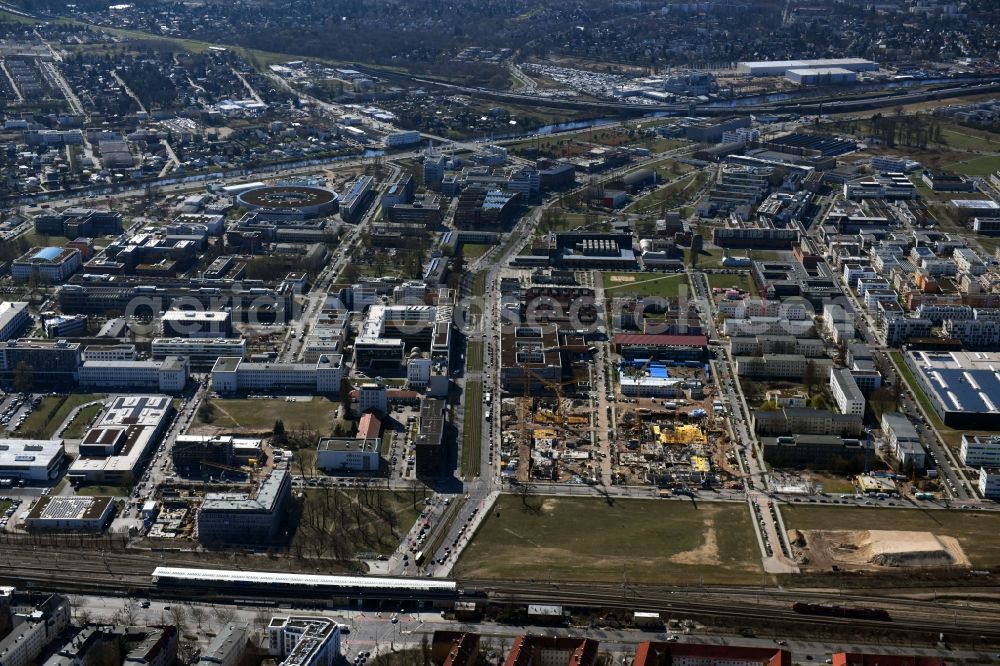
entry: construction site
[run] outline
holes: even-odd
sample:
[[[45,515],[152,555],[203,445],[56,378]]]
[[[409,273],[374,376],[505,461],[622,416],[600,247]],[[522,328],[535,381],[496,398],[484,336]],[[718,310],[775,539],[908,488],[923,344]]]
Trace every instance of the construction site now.
[[[524,378],[518,395],[513,391],[500,402],[502,476],[517,483],[542,482],[600,484],[606,478],[611,484],[651,486],[668,492],[710,487],[739,488],[738,466],[727,446],[729,439],[708,370],[701,362],[657,362],[647,359],[623,364],[610,373],[619,377],[605,395],[590,384],[592,375],[602,371],[593,360],[575,363],[572,379],[551,379],[524,363],[519,368]],[[623,385],[629,381],[636,383],[654,382],[670,388],[665,397],[632,397],[623,393]],[[601,423],[603,414],[607,416],[607,427]]]

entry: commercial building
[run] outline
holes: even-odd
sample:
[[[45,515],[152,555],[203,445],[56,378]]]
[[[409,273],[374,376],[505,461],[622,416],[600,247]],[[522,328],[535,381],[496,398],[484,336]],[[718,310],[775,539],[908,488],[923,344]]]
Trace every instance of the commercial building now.
[[[213,389],[218,392],[228,394],[247,392],[275,393],[280,392],[302,392],[328,395],[340,393],[344,370],[342,354],[321,354],[315,364],[303,363],[263,363],[245,361],[239,357],[219,357],[211,371]]]
[[[877,63],[861,58],[837,58],[833,59],[817,59],[774,61],[744,61],[737,63],[737,72],[753,76],[785,76],[788,71],[794,69],[839,68],[854,72],[878,71],[879,67]]]
[[[282,658],[278,666],[331,666],[341,658],[341,626],[331,619],[317,616],[286,616],[272,618],[267,629],[269,655]]]
[[[152,342],[151,347],[152,359],[157,360],[163,360],[170,356],[182,357],[186,360],[191,370],[200,371],[210,370],[219,358],[226,357],[245,359],[247,355],[247,344],[245,339],[156,338]]]
[[[440,399],[428,398],[421,403],[417,433],[414,443],[415,467],[417,475],[421,477],[432,477],[446,474],[445,465],[447,458],[447,449],[444,445],[445,412],[446,402]]]
[[[183,338],[226,338],[232,336],[232,317],[230,312],[222,311],[182,310],[169,310],[161,316],[162,329],[164,337]]]
[[[164,360],[94,361],[84,361],[78,371],[78,382],[81,387],[97,390],[152,390],[168,393],[177,393],[183,391],[187,383],[189,372],[186,359],[178,356],[168,356]]]
[[[318,443],[315,463],[318,468],[328,472],[348,471],[353,472],[378,472],[381,463],[380,452],[381,439],[377,438],[368,438],[356,437],[340,438],[333,437],[329,438],[321,438]]]
[[[276,542],[281,534],[285,508],[291,495],[291,475],[285,470],[275,469],[255,489],[247,493],[209,493],[199,509],[197,516],[197,532],[199,541],[204,544],[214,545],[233,544],[253,544],[262,545]]]
[[[865,439],[847,438],[836,435],[802,434],[793,434],[784,436],[760,438],[764,453],[764,460],[777,467],[806,466],[816,469],[852,469],[861,471],[864,467],[865,457],[871,453],[871,446]]]
[[[16,479],[28,481],[45,482],[54,480],[58,477],[65,455],[64,444],[62,440],[6,439],[0,439],[0,479]]]
[[[896,412],[886,412],[882,413],[881,428],[896,458],[902,466],[916,470],[922,470],[925,466],[925,452],[918,433],[912,422],[903,414]]]
[[[165,395],[124,395],[113,397],[96,423],[84,436],[79,446],[79,457],[71,463],[67,475],[71,482],[109,485],[128,486],[137,478],[140,466],[153,452],[169,426],[175,412],[171,398]]]
[[[34,247],[12,263],[11,268],[11,274],[15,281],[25,282],[31,280],[52,284],[61,284],[82,266],[82,256],[79,250],[73,248],[53,247]]]
[[[363,414],[370,411],[378,415],[384,415],[388,413],[388,396],[387,387],[383,384],[376,382],[367,382],[359,386],[357,390],[358,410]]]
[[[5,301],[0,303],[0,341],[6,341],[20,336],[31,324],[31,316],[29,312],[27,302],[9,302]]]
[[[864,416],[866,401],[851,371],[845,368],[830,368],[829,385],[835,401],[841,413]]]
[[[932,406],[947,426],[957,428],[1000,429],[1000,380],[995,369],[1000,363],[1000,352],[938,352],[910,350],[904,353],[904,359],[917,381],[918,389],[924,391]]]
[[[500,371],[501,386],[506,390],[517,393],[525,390],[538,391],[545,391],[549,383],[561,381],[563,371],[557,325],[525,326],[508,325],[501,328]]]
[[[983,467],[979,469],[978,478],[978,488],[979,492],[984,499],[1000,499],[1000,468],[989,468]]]
[[[963,464],[969,467],[1000,467],[1000,435],[977,435],[963,434],[961,443],[960,456]]]
[[[114,510],[114,502],[112,497],[58,497],[49,495],[38,498],[25,519],[25,527],[29,530],[96,531],[102,530],[109,522]]]

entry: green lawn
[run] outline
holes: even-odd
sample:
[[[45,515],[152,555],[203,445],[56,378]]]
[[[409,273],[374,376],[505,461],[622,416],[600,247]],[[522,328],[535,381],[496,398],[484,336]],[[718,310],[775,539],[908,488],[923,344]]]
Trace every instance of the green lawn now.
[[[960,150],[995,150],[1000,149],[1000,136],[964,127],[957,127],[953,129],[943,129],[941,133],[945,145]]]
[[[1000,170],[1000,156],[983,156],[957,162],[947,165],[947,169],[963,174],[971,176],[988,176],[996,171]]]
[[[783,518],[787,528],[827,530],[880,530],[925,531],[944,536],[952,536],[959,541],[974,567],[978,569],[994,569],[1000,566],[1000,541],[996,537],[1000,527],[1000,514],[991,512],[869,508],[815,506],[790,506],[782,508]]]
[[[467,260],[472,260],[478,258],[487,252],[491,247],[495,247],[491,244],[477,244],[463,243],[461,247],[461,255]]]
[[[83,404],[102,398],[103,394],[70,394],[70,395],[45,396],[41,403],[25,421],[18,435],[26,437],[30,436],[44,439],[51,438],[73,409]]]
[[[755,283],[745,271],[737,274],[714,273],[706,275],[710,288],[715,288],[726,289],[735,287],[741,289],[754,297],[758,296],[758,291]]]
[[[83,486],[75,492],[78,495],[93,496],[129,496],[129,491],[127,488],[118,486],[92,485]]]
[[[727,583],[732,584],[761,583],[760,553],[745,503],[706,503],[629,499],[580,498],[504,495],[486,518],[458,562],[455,576],[471,578],[581,580],[659,584]]]
[[[422,508],[424,489],[415,487],[413,491],[353,490],[325,487],[303,490],[303,499],[296,503],[299,514],[291,544],[293,553],[313,557],[321,557],[342,560],[351,560],[364,555],[388,555],[398,547],[401,538],[411,528]]]
[[[472,477],[480,475],[483,409],[483,388],[481,380],[471,380],[466,382],[463,398],[464,412],[461,463],[461,473],[463,477]]]
[[[215,407],[214,416],[209,424],[196,417],[195,430],[207,427],[255,432],[271,431],[276,420],[281,419],[287,430],[301,429],[314,430],[324,435],[330,435],[339,404],[324,397],[314,397],[308,400],[296,400],[289,402],[282,398],[268,399],[212,399],[211,404]]]
[[[651,296],[663,298],[678,298],[681,289],[689,290],[686,274],[681,274],[631,273],[602,272],[602,278],[605,292],[609,298],[626,297],[630,296],[639,297]]]
[[[483,367],[484,346],[482,341],[476,340],[471,340],[467,343],[466,366],[467,371],[480,371]]]
[[[78,439],[82,438],[92,420],[101,412],[103,405],[101,404],[87,405],[79,411],[77,415],[64,432],[63,437],[70,439]]]

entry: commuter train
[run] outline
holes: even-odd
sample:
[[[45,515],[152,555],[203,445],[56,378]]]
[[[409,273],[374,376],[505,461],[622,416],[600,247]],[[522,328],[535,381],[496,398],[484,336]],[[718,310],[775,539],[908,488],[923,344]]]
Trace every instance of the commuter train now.
[[[829,605],[798,602],[792,605],[792,610],[797,613],[842,618],[887,621],[891,620],[890,614],[885,609],[861,608],[852,608]]]

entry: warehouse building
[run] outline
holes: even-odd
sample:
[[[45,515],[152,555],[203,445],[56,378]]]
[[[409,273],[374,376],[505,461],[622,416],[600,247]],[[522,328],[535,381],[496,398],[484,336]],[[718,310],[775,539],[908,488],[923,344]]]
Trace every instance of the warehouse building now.
[[[861,58],[839,58],[831,59],[790,60],[780,61],[743,61],[736,64],[738,73],[754,76],[785,76],[789,70],[804,69],[838,68],[853,72],[861,72],[876,71],[880,68],[877,63]]]
[[[66,497],[44,496],[36,501],[25,520],[25,528],[29,530],[94,531],[100,531],[110,522],[114,509],[113,497]]]
[[[64,458],[64,445],[62,440],[50,440],[12,439],[0,439],[0,479],[16,479],[30,481],[47,482],[57,478]]]
[[[260,485],[256,492],[242,493],[208,493],[197,514],[197,528],[198,538],[201,543],[214,545],[233,544],[266,544],[275,542],[281,534],[285,508],[291,496],[291,476],[286,470],[274,470]]]
[[[1000,363],[1000,352],[939,352],[910,350],[904,353],[904,360],[945,425],[954,428],[1000,429],[1000,380],[995,369]]]
[[[857,72],[840,67],[809,67],[807,68],[798,68],[786,70],[785,77],[789,82],[801,85],[843,85],[857,82]]]

